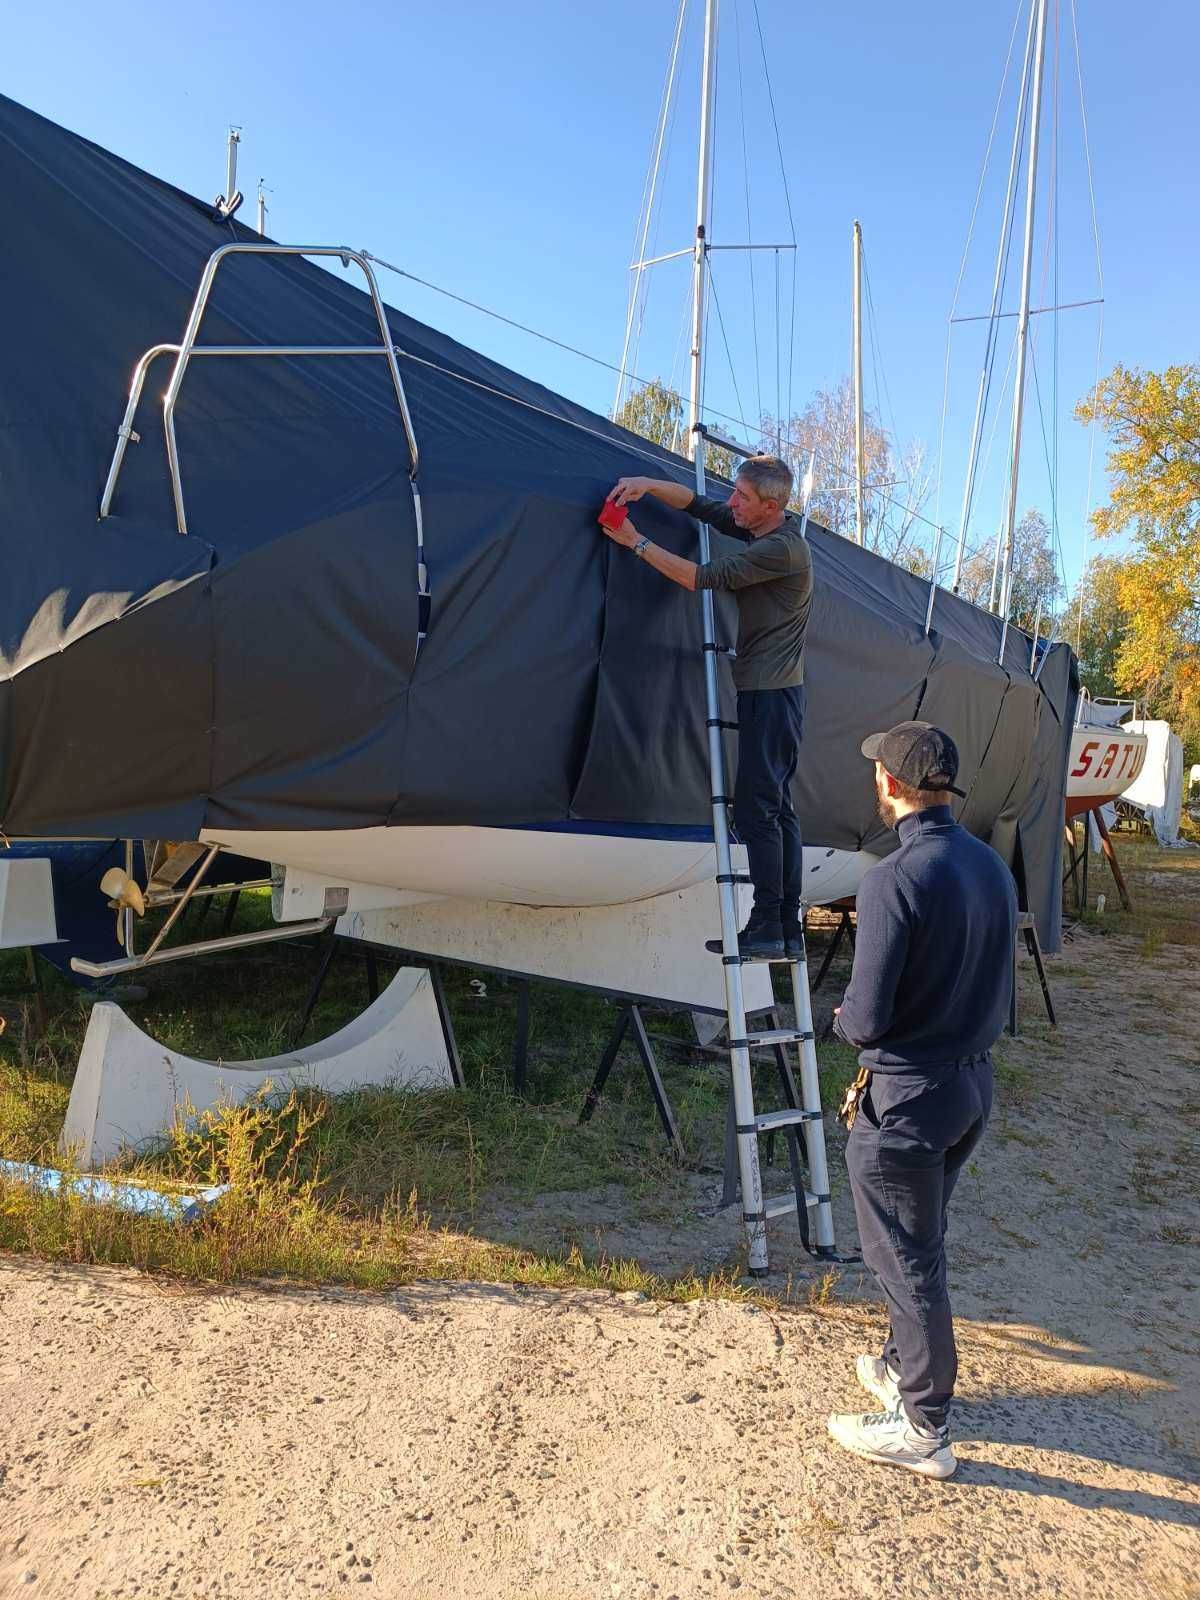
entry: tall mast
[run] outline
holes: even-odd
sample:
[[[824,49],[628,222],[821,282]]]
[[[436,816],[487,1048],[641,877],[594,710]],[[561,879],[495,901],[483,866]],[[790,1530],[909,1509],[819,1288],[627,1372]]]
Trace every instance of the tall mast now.
[[[861,547],[865,542],[864,507],[864,446],[861,297],[862,233],[859,221],[855,220],[853,226],[852,257],[853,291],[853,350],[854,386],[856,540]]]
[[[1026,108],[1037,15],[1038,0],[1031,0],[1026,45],[1013,136],[992,291],[987,343],[979,382],[960,520],[952,590],[958,594],[966,552],[968,527],[973,498],[982,432],[983,416],[995,337],[996,322],[1002,293],[1009,217],[1018,172],[1021,137]]]
[[[689,449],[695,463],[697,493],[704,493],[704,441],[696,430],[701,421],[702,387],[702,347],[706,284],[708,242],[707,238],[716,32],[716,0],[705,0],[705,17],[701,87],[700,126],[693,278],[693,318],[690,360]],[[701,523],[702,541],[707,530]]]
[[[263,181],[260,177],[257,193],[257,231],[260,236],[265,236],[267,211]]]
[[[1002,664],[1006,642],[1011,591],[1014,531],[1017,505],[1027,355],[1036,179],[1041,115],[1047,0],[1037,0],[1037,47],[1034,71],[1025,213],[1025,225],[1020,302],[1017,333],[1018,338],[1009,483],[1006,513],[1003,576],[1000,592],[1000,603],[1004,618],[998,660]]]

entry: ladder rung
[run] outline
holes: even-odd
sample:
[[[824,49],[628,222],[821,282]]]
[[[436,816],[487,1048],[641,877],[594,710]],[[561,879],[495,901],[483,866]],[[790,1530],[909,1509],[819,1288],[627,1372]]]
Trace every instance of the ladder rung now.
[[[717,718],[710,718],[706,720],[706,727],[715,727],[733,731],[737,731],[739,727],[738,722]]]
[[[757,1213],[743,1212],[743,1219],[748,1223],[769,1221],[797,1212],[797,1203],[795,1193],[790,1193],[766,1200],[762,1211]],[[812,1209],[831,1200],[830,1194],[818,1194],[805,1190],[804,1195],[805,1209]]]
[[[736,883],[749,884],[753,881],[749,874],[733,873],[728,874],[718,874],[714,881],[719,884],[726,883]]]
[[[751,1033],[744,1038],[729,1041],[729,1049],[774,1046],[805,1041],[814,1039],[814,1032],[782,1029]]]
[[[736,1124],[736,1130],[739,1134],[768,1132],[799,1125],[806,1122],[822,1120],[822,1113],[818,1111],[809,1111],[797,1108],[785,1108],[778,1111],[758,1115],[750,1124]]]

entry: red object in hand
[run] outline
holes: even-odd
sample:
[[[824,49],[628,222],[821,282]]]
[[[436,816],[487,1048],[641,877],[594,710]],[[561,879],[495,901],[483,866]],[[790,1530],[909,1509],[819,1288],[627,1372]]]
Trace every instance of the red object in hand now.
[[[610,529],[617,530],[621,528],[627,519],[627,508],[623,505],[619,505],[612,499],[606,501],[598,516],[599,524]]]

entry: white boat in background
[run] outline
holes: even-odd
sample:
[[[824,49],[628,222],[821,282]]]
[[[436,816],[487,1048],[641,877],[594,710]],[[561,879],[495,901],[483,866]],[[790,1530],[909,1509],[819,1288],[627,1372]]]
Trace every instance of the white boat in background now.
[[[1149,739],[1137,719],[1138,706],[1135,701],[1104,698],[1094,699],[1081,697],[1072,739],[1065,800],[1065,815],[1068,820],[1119,798],[1139,776],[1146,760]]]

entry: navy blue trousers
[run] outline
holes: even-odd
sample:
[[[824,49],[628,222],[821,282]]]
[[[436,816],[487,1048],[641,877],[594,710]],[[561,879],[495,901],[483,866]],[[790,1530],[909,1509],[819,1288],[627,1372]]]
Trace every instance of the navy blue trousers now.
[[[738,692],[738,758],[734,797],[734,821],[738,838],[746,846],[754,894],[754,914],[759,921],[778,921],[783,913],[789,920],[798,919],[802,884],[802,846],[800,829],[789,790],[798,761],[805,706],[804,685],[787,688]]]
[[[901,1073],[872,1073],[848,1139],[846,1156],[864,1260],[877,1278],[890,1312],[890,1331],[882,1354],[899,1378],[900,1396],[909,1419],[919,1426],[938,1430],[946,1424],[957,1375],[957,1358],[946,1272],[945,1241],[947,1208],[961,1170],[981,1138],[992,1106],[993,1078],[990,1056],[961,1064]]]

